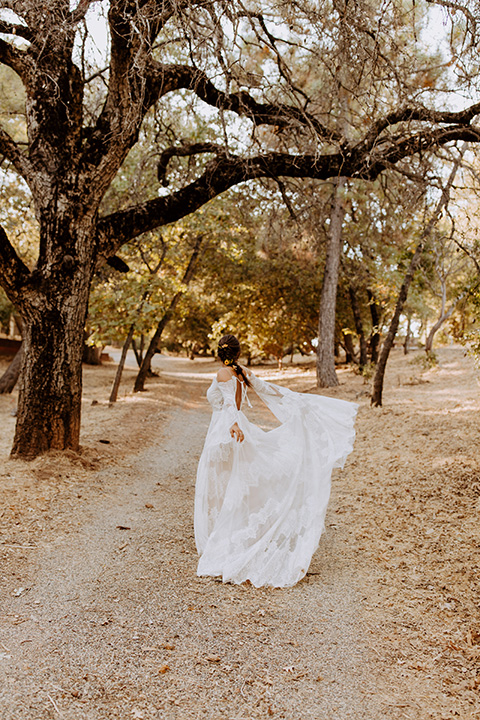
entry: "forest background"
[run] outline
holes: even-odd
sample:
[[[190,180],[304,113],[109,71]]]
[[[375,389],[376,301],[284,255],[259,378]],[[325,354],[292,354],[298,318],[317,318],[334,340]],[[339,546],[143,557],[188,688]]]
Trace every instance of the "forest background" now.
[[[478,88],[480,5],[476,0],[331,0],[321,3],[187,0],[47,0],[0,0],[0,309],[2,330],[21,334],[24,345],[0,381],[6,393],[17,382],[18,391],[0,398],[2,616],[0,705],[6,718],[153,718],[244,717],[327,717],[438,720],[480,716],[479,552],[478,371],[456,341],[479,357]],[[240,334],[247,362],[269,361],[258,375],[301,392],[320,392],[359,403],[356,444],[345,471],[335,478],[325,536],[304,581],[288,591],[235,586],[197,578],[192,519],[196,468],[210,414],[204,395],[219,366],[210,354],[224,329]],[[107,400],[115,368],[88,365],[105,343],[133,343],[141,368],[126,367],[118,403]],[[276,370],[292,353],[311,353],[303,363]],[[149,361],[160,348],[160,379],[149,378]],[[260,426],[272,423],[258,406],[250,412]],[[416,349],[406,359],[394,342]]]
[[[387,357],[400,327],[406,351],[411,335],[423,341],[427,364],[434,364],[433,341],[437,330],[479,352],[480,342],[475,323],[480,302],[479,279],[477,126],[479,3],[330,2],[318,9],[306,1],[278,4],[114,2],[81,2],[73,9],[61,2],[46,3],[41,12],[28,2],[1,2],[0,39],[1,196],[0,321],[6,333],[15,315],[24,337],[24,351],[4,381],[7,392],[23,366],[14,454],[30,458],[49,448],[78,448],[83,344],[132,343],[140,368],[134,390],[143,390],[153,354],[162,349],[191,355],[211,353],[222,332],[233,329],[240,335],[247,361],[316,352],[318,387],[336,385],[335,361],[342,357],[373,383],[372,402],[380,406]]]

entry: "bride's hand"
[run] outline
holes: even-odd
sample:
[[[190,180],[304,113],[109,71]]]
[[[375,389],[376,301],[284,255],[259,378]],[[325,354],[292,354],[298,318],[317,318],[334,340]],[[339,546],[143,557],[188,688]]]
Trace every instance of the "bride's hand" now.
[[[230,434],[233,439],[234,437],[236,441],[241,443],[244,439],[244,435],[242,431],[236,422],[233,425],[230,430]]]

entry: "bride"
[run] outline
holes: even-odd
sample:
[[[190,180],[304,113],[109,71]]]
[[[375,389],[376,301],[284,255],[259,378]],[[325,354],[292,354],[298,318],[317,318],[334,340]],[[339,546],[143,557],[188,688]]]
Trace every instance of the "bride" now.
[[[354,444],[354,421],[358,406],[352,403],[323,396],[303,394],[263,381],[237,362],[240,355],[240,343],[233,334],[221,337],[217,353],[223,364],[207,392],[207,399],[214,409],[198,468],[195,501],[195,540],[200,557],[197,572],[201,576],[220,576],[224,582],[241,583],[249,581],[255,586],[289,587],[298,582],[306,573],[322,533],[330,491],[332,469],[343,465]],[[267,432],[249,421],[242,409],[245,402],[250,405],[247,392],[252,388],[282,424]]]

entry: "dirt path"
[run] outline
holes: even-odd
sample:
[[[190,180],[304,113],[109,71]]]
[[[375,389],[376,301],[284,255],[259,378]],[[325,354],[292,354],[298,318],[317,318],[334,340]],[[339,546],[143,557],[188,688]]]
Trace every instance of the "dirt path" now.
[[[288,591],[224,585],[209,578],[197,578],[192,516],[195,471],[210,413],[203,397],[215,368],[210,362],[164,361],[161,381],[139,400],[128,398],[116,408],[108,409],[97,386],[90,393],[101,401],[86,410],[86,450],[81,458],[50,456],[27,465],[7,460],[3,478],[8,495],[2,517],[3,588],[0,615],[0,720],[42,720],[49,717],[71,720],[226,718],[230,720],[273,717],[291,720],[382,720],[386,718],[480,718],[476,683],[480,629],[468,573],[458,571],[465,597],[452,587],[458,552],[469,552],[467,566],[479,558],[472,518],[459,500],[449,515],[450,526],[463,515],[462,534],[442,565],[442,584],[421,561],[422,542],[428,542],[434,568],[442,561],[440,543],[443,506],[431,491],[432,472],[447,479],[450,468],[461,466],[453,484],[472,473],[469,492],[480,478],[468,442],[480,438],[475,373],[460,351],[446,352],[439,370],[422,373],[399,358],[390,377],[396,389],[389,406],[380,412],[370,411],[360,378],[342,374],[342,386],[331,394],[362,401],[356,449],[346,469],[336,480],[325,534],[306,579]],[[282,380],[297,390],[312,388],[312,373],[299,370],[285,374]],[[428,468],[431,515],[410,496],[423,493],[417,481]],[[420,463],[414,460],[430,435],[436,433],[433,446]],[[267,422],[260,408],[253,410],[258,422]],[[451,437],[455,421],[464,434]],[[466,431],[464,412],[472,414]]]

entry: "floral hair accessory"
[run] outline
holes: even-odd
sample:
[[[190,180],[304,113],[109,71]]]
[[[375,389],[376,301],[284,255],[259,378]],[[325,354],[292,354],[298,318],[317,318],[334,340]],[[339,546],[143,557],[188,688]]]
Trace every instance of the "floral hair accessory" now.
[[[228,344],[224,343],[226,344],[219,345],[219,348],[223,349],[228,347]]]
[[[226,359],[222,362],[226,365],[230,365],[232,362],[231,360],[227,359]]]

